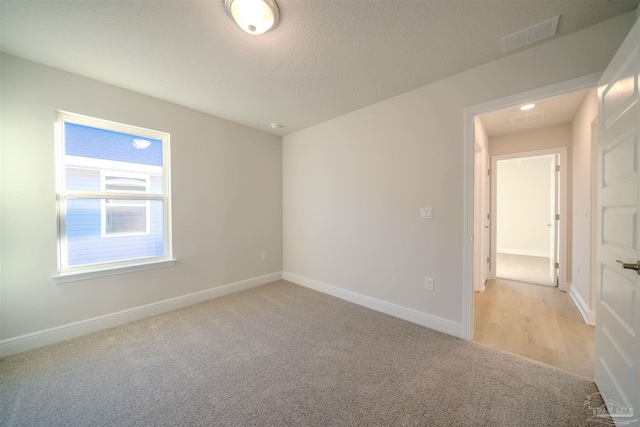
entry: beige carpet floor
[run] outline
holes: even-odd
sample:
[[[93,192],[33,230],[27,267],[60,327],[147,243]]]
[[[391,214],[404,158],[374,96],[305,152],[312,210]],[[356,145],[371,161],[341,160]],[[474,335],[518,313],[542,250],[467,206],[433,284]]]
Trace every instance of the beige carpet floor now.
[[[540,257],[502,253],[497,253],[496,268],[496,277],[509,280],[541,285],[554,286],[554,282],[550,272],[550,259],[547,257]]]
[[[598,390],[593,382],[537,363],[446,335],[283,281],[274,283],[90,335],[0,359],[0,425],[5,426],[284,426],[395,426],[569,426],[592,425],[588,420],[594,413],[583,402]]]

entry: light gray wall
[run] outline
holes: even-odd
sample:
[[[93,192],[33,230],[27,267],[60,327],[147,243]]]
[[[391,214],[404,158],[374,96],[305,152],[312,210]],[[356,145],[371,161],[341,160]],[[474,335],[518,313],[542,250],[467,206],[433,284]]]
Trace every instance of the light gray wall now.
[[[547,226],[552,220],[552,190],[552,169],[555,165],[554,154],[503,160],[497,161],[497,169],[495,174],[497,183],[496,188],[497,252],[544,257],[551,257],[551,228]]]
[[[569,154],[571,150],[572,132],[570,123],[560,125],[550,126],[543,128],[502,135],[489,138],[490,147],[489,150],[491,156],[495,156],[513,154],[554,148],[567,147]],[[568,160],[568,164],[572,163]]]
[[[592,232],[591,227],[593,211],[592,207],[593,201],[591,196],[592,188],[592,146],[591,127],[593,120],[598,116],[597,95],[595,89],[588,93],[572,123],[572,132],[573,196],[572,237],[573,257],[571,278],[573,286],[591,310],[595,310],[595,304],[591,305],[592,295],[592,281],[596,279],[591,276],[591,256]]]
[[[1,218],[2,254],[0,325],[0,339],[6,339],[189,294],[272,273],[282,271],[282,149],[281,138],[166,102],[4,54],[1,67]],[[178,263],[171,267],[57,285],[49,279],[56,271],[56,211],[54,177],[54,117],[57,109],[168,132],[171,136],[172,191],[173,201],[173,247]],[[260,254],[268,250],[270,260],[261,263]]]
[[[465,173],[463,151],[463,108],[603,70],[636,20],[633,12],[606,22],[504,58],[285,137],[283,141],[284,253],[284,270],[289,273],[455,322],[462,322],[462,301],[463,242],[469,241],[463,234],[463,178]],[[419,220],[420,206],[432,206],[435,210],[435,220]],[[426,292],[423,285],[425,275],[435,278],[435,291]]]

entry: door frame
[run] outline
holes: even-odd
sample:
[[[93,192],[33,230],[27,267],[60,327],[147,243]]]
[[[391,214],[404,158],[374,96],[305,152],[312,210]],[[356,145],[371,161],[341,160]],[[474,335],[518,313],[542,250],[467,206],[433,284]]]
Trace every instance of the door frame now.
[[[475,116],[520,105],[525,102],[534,102],[579,91],[596,88],[600,77],[602,73],[596,73],[565,81],[471,106],[464,108],[463,163],[464,167],[463,186],[463,269],[462,273],[463,281],[462,339],[473,340],[473,291],[473,272],[474,250],[473,236],[475,211],[474,204],[474,169],[475,137],[474,120]]]
[[[558,147],[553,148],[491,156],[491,167],[492,171],[491,180],[491,225],[490,229],[491,233],[490,243],[491,242],[490,255],[492,259],[497,260],[497,224],[499,219],[497,213],[497,182],[498,176],[497,161],[511,159],[544,155],[559,154],[560,175],[559,202],[558,210],[560,213],[560,219],[558,223],[559,229],[559,240],[558,257],[557,261],[560,266],[557,273],[559,278],[558,289],[568,292],[569,288],[567,280],[568,218],[567,210],[568,210],[567,196],[568,186],[567,147]],[[491,277],[495,278],[496,270],[494,267]],[[558,196],[558,194],[551,196],[554,197]]]

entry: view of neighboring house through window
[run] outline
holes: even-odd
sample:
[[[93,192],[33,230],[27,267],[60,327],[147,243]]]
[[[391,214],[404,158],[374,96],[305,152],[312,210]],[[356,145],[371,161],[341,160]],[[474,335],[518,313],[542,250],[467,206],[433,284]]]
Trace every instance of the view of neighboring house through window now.
[[[129,200],[103,199],[102,204],[101,220],[102,228],[102,236],[115,236],[129,234],[148,234],[150,225],[149,210],[150,205],[148,200]],[[149,192],[149,175],[133,175],[115,171],[107,172],[103,170],[102,177],[102,191],[107,192],[123,192],[131,194],[145,194]]]
[[[57,126],[57,175],[59,226],[59,273],[63,274],[123,266],[128,266],[171,259],[169,179],[169,134],[68,113],[59,112]]]

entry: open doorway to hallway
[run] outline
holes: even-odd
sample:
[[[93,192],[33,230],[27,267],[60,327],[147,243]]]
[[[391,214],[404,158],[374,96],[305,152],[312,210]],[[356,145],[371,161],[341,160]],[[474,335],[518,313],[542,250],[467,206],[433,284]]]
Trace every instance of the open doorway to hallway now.
[[[541,154],[529,153],[494,157],[492,178],[495,183],[494,207],[496,230],[496,277],[520,282],[551,286],[557,286],[558,282],[559,252],[560,184],[560,157],[562,151]]]
[[[474,278],[473,335],[475,341],[502,350],[518,354],[588,378],[593,378],[594,329],[587,322],[591,307],[590,247],[591,221],[591,125],[596,95],[595,90],[583,90],[548,99],[539,99],[532,110],[524,112],[515,107],[475,116],[474,217]],[[531,176],[528,183],[517,181],[518,173]],[[545,200],[534,198],[543,188],[547,189]],[[537,162],[543,164],[536,174],[529,169]],[[564,174],[553,176],[557,165]],[[499,185],[501,172],[505,180]]]

